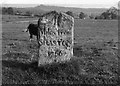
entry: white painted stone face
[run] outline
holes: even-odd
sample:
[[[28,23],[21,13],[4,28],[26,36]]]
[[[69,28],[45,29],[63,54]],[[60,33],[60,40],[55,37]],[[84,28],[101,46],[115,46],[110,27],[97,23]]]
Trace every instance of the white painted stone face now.
[[[74,21],[73,17],[70,16],[64,13],[59,13],[55,12],[57,13],[51,13],[44,15],[41,21],[42,21],[40,25],[39,23],[39,26],[40,30],[41,28],[39,36],[40,35],[39,41],[40,45],[41,45],[39,49],[39,53],[38,66],[46,64],[54,63],[55,62],[61,62],[65,61],[70,60],[70,59],[73,55],[73,35]]]

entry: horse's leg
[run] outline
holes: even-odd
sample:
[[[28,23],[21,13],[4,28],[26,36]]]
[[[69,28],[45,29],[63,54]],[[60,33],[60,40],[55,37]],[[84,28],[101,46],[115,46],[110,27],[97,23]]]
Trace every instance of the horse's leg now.
[[[30,34],[30,41],[32,41],[33,36],[34,35]]]
[[[38,46],[38,58],[40,57],[39,53],[40,55],[40,33],[39,31],[37,37],[36,35]],[[38,59],[38,60],[39,60],[40,59]]]

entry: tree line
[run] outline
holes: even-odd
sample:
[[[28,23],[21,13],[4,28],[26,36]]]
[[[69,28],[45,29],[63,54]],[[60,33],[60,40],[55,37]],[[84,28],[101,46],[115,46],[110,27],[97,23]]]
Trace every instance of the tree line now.
[[[4,7],[3,6],[2,11],[3,16],[4,14],[13,15],[19,15],[28,16],[32,16],[33,13],[29,11],[23,12],[19,10],[14,10],[14,8],[10,7]]]
[[[116,9],[118,8],[112,7],[109,9],[105,12],[104,12],[101,14],[95,17],[95,19],[118,19],[118,15],[119,17],[118,12],[120,10]]]
[[[14,11],[12,7],[7,7],[9,8],[3,7],[2,10],[2,14],[8,14],[13,15],[14,13]]]
[[[76,18],[75,14],[76,16],[76,14],[71,11],[67,11],[66,14],[73,16],[74,18],[85,19],[87,18],[92,19],[118,19],[118,11],[120,10],[116,9],[118,8],[112,7],[111,8],[102,13],[98,15],[93,14],[89,15],[85,14],[87,13],[82,12],[78,13]],[[22,12],[17,10],[16,12],[12,7],[3,7],[2,10],[2,14],[16,15],[20,15],[29,16],[38,16],[38,18],[40,14],[35,15],[31,12],[30,11],[26,11],[25,13]]]
[[[118,12],[120,10],[116,9],[118,8],[112,7],[111,8],[102,13],[98,15],[93,14],[89,15],[86,14],[82,12],[79,13],[78,16],[79,19],[83,19],[87,18],[92,19],[118,19],[118,15],[119,17]],[[65,12],[68,14],[74,17],[75,17],[73,12],[69,11],[71,12],[67,11],[69,12]]]

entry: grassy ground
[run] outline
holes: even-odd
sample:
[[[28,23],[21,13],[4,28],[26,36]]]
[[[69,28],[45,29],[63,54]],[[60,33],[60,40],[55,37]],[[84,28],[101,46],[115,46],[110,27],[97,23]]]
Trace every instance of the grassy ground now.
[[[52,83],[61,84],[113,84],[118,85],[119,83],[118,78],[118,65],[120,57],[119,57],[117,52],[118,50],[118,28],[117,21],[113,20],[114,21],[109,21],[97,20],[99,21],[91,20],[75,20],[74,37],[75,41],[74,48],[74,55],[72,59],[68,62],[49,65],[38,67],[37,66],[37,58],[38,60],[37,51],[37,45],[36,40],[32,40],[32,44],[29,40],[28,34],[21,31],[27,27],[28,23],[24,23],[6,22],[8,20],[3,17],[2,30],[3,30],[2,37],[2,82],[4,85],[7,84],[11,85],[16,84],[31,84],[31,86],[36,85],[36,86],[40,84],[54,84]]]

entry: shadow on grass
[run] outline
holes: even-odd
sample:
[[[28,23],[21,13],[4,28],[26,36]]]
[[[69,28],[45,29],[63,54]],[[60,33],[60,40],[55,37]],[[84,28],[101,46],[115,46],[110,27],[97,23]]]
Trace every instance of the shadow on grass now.
[[[30,68],[38,67],[37,66],[37,62],[34,62],[30,64],[27,63],[27,64],[21,62],[8,60],[3,60],[2,62],[2,66],[8,67],[11,68],[15,68],[20,69],[24,71],[29,69]]]
[[[57,63],[49,64],[41,66],[38,67],[38,62],[26,63],[22,63],[17,61],[3,60],[2,63],[3,66],[6,67],[14,69],[19,69],[23,71],[27,71],[32,70],[31,74],[33,72],[34,72],[38,74],[40,78],[41,77],[42,79],[46,79],[48,80],[52,78],[53,80],[53,78],[58,79],[58,80],[62,78],[62,79],[70,76],[74,74],[75,75],[77,75],[79,71],[79,67],[77,66],[80,66],[76,63],[74,62],[70,63],[72,62],[62,63]],[[68,79],[71,81],[74,79],[70,78]]]

